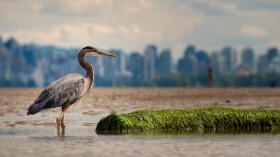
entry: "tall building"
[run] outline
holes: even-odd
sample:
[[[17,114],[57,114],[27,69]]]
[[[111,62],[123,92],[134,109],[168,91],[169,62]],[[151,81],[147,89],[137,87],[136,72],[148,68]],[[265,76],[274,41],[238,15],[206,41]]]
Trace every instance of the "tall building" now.
[[[208,54],[206,52],[202,51],[198,51],[196,54],[197,62],[197,74],[200,75],[206,75],[207,73],[208,68],[210,68],[209,65],[209,61]]]
[[[9,75],[11,75],[11,71],[10,67],[12,62],[12,59],[10,53],[6,48],[0,47],[0,56],[1,60],[0,65],[0,87],[3,87],[5,85],[4,80],[9,80],[11,76]]]
[[[159,55],[158,59],[157,63],[158,61],[158,72],[161,78],[162,77],[166,77],[170,75],[171,71],[172,65],[171,50],[169,49],[164,49],[160,55]]]
[[[185,49],[184,53],[184,57],[186,57],[195,56],[196,54],[196,50],[195,46],[191,45],[190,45]]]
[[[114,69],[117,76],[118,75],[120,76],[125,74],[125,69],[126,71],[125,66],[126,61],[125,58],[125,53],[121,50],[113,49],[115,50],[111,50],[108,52],[117,56],[117,58],[115,60],[115,65]]]
[[[236,63],[237,59],[236,56],[236,52],[233,48],[229,47],[226,47],[222,50],[221,55],[223,56],[222,65],[222,72],[221,70],[222,74],[228,75],[226,74],[234,74],[236,69]]]
[[[268,48],[267,55],[267,63],[270,64],[274,58],[278,56],[278,49],[276,48],[270,48],[269,50]]]
[[[269,65],[268,68],[268,72],[271,73],[280,73],[280,56],[276,56],[276,58],[275,56]]]
[[[249,73],[255,73],[255,66],[254,61],[255,57],[254,52],[252,48],[246,48],[242,51],[241,58],[241,65],[240,69],[241,68]]]
[[[150,45],[146,47],[144,51],[144,81],[147,82],[151,81],[155,78],[156,74],[156,64],[157,50],[156,46],[152,45]]]
[[[221,72],[221,66],[222,58],[219,54],[218,52],[213,52],[209,57],[210,64],[209,62],[209,65],[211,69],[212,67],[214,77],[219,77]]]
[[[187,75],[196,76],[197,74],[197,63],[196,50],[194,46],[188,46],[184,52],[184,57],[180,59],[179,59],[178,63],[177,68],[180,74]]]
[[[143,80],[144,63],[144,59],[143,58],[139,53],[135,52],[134,52],[130,54],[129,58],[128,69],[132,74],[132,79]]]
[[[188,56],[190,57],[182,58],[178,61],[178,63],[177,67],[180,74],[187,75],[196,76],[197,72],[197,58],[196,60],[195,56]]]
[[[258,57],[257,66],[257,73],[260,75],[265,75],[267,71],[267,55],[263,54],[265,55],[261,55]]]

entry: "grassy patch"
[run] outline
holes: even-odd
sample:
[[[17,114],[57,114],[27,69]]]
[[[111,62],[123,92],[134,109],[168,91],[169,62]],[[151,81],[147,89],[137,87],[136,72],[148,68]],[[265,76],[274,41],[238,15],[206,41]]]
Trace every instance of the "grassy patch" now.
[[[161,132],[188,131],[199,130],[203,130],[228,131],[232,131],[237,130],[242,131],[259,130],[263,130],[280,129],[280,110],[256,110],[242,109],[222,108],[216,107],[218,108],[208,108],[186,109],[153,110],[142,110],[120,115],[112,114],[100,120],[97,125],[96,132],[99,133],[115,133],[138,132],[154,131]]]

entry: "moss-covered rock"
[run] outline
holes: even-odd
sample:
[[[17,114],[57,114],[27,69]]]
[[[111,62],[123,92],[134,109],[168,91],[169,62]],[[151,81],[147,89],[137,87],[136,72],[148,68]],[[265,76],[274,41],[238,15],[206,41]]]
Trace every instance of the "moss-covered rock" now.
[[[97,125],[96,132],[99,133],[114,133],[137,132],[153,131],[162,132],[186,131],[197,130],[214,130],[218,131],[225,130],[223,131],[238,130],[248,131],[251,130],[263,130],[280,129],[280,110],[261,110],[243,109],[221,108],[197,108],[195,109],[180,109],[158,110],[142,110],[120,115],[112,114],[100,120]]]

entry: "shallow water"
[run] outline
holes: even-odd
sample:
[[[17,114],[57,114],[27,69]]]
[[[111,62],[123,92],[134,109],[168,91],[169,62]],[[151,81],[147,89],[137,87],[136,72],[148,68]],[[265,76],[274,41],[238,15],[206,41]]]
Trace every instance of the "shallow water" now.
[[[32,116],[7,116],[1,118],[1,124],[8,121],[17,123],[16,125],[1,126],[0,133],[0,146],[1,150],[0,157],[11,156],[15,157],[20,156],[65,156],[69,157],[84,156],[113,156],[117,157],[144,156],[220,156],[244,156],[248,157],[263,156],[279,156],[280,150],[280,134],[265,133],[227,134],[222,134],[208,133],[204,134],[198,133],[162,134],[135,134],[113,135],[99,135],[95,133],[96,122],[103,116],[97,115],[93,116],[81,115],[74,113],[68,113],[67,118],[65,132],[65,136],[58,136],[53,120],[52,123],[35,125],[31,124],[18,124],[19,121],[23,123],[25,121],[48,121],[53,116],[47,117],[42,117],[38,115]]]
[[[16,98],[10,99],[14,94],[0,95],[1,99],[6,101],[0,106],[16,109],[2,111],[3,115],[0,115],[0,157],[11,156],[15,157],[20,156],[28,156],[32,157],[45,156],[65,156],[69,157],[86,156],[110,157],[113,156],[117,157],[146,156],[201,156],[230,156],[234,157],[239,156],[253,157],[258,156],[267,156],[274,157],[279,156],[280,152],[280,133],[259,133],[217,134],[212,132],[204,134],[200,133],[189,133],[167,134],[163,133],[159,134],[154,133],[150,134],[135,134],[113,135],[99,135],[95,133],[95,128],[98,121],[103,117],[113,110],[118,113],[126,112],[138,108],[150,109],[151,104],[145,107],[137,104],[142,101],[137,100],[135,104],[134,97],[125,101],[126,107],[122,106],[125,99],[123,98],[120,91],[114,100],[108,99],[104,97],[99,98],[99,104],[106,104],[112,102],[113,108],[102,109],[103,105],[93,105],[98,112],[85,112],[91,108],[87,101],[84,105],[86,108],[80,107],[69,110],[65,116],[65,123],[66,127],[64,136],[59,136],[54,123],[54,118],[59,115],[59,110],[50,110],[31,116],[25,116],[28,103],[37,92],[30,96],[26,96],[26,91],[16,90],[9,93],[16,93],[21,100]],[[268,105],[263,99],[255,106],[251,105],[250,109],[256,107]],[[274,106],[278,105],[279,94],[269,99],[269,101],[275,100]],[[177,108],[182,103],[184,108],[183,101],[176,100],[173,105]],[[241,97],[236,97],[230,101],[244,101]],[[202,103],[198,99],[192,100],[194,107],[196,102]],[[142,100],[148,103],[152,100]],[[22,105],[16,106],[19,101]],[[227,99],[222,97],[221,101]],[[103,89],[102,93],[107,93]],[[139,97],[144,96],[139,93]],[[251,102],[255,99],[251,97]],[[155,103],[156,99],[151,102]]]

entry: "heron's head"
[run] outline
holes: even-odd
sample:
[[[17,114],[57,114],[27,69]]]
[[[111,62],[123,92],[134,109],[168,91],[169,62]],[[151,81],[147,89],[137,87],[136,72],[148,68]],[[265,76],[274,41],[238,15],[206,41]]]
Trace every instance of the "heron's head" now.
[[[98,56],[104,56],[111,57],[115,57],[117,56],[107,53],[103,52],[95,48],[90,46],[88,46],[84,47],[81,51],[84,51],[85,53],[85,55]]]

